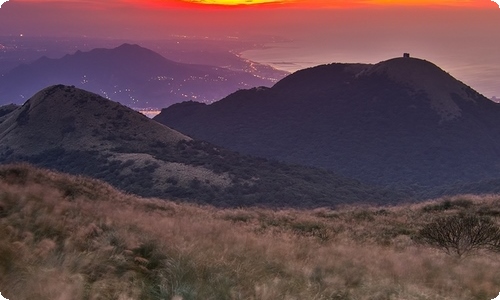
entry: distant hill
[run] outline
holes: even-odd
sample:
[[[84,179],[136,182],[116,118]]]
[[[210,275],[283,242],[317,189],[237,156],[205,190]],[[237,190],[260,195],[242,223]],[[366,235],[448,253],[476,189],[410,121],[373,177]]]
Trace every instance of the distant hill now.
[[[402,195],[388,190],[362,184],[355,180],[337,176],[329,172],[308,167],[292,166],[241,155],[223,149],[206,142],[197,141],[156,122],[129,108],[86,91],[68,86],[59,85],[49,87],[39,92],[20,107],[6,116],[0,124],[0,163],[23,161],[73,174],[81,174],[104,180],[125,191],[145,196],[180,199],[222,206],[239,206],[260,205],[276,207],[290,206],[303,207],[332,206],[345,203],[387,203],[403,200]]]
[[[500,177],[500,105],[489,100],[430,62],[414,58],[396,58],[373,65],[355,64],[329,64],[299,71],[283,79],[271,88],[257,88],[239,91],[211,105],[189,102],[173,105],[165,109],[154,119],[194,138],[204,140],[240,152],[282,161],[324,168],[366,182],[422,190],[442,185],[455,185]]]
[[[125,44],[113,49],[95,49],[88,52],[77,52],[58,59],[51,59],[43,57],[30,64],[18,66],[0,78],[0,100],[21,104],[38,91],[48,86],[58,84],[73,85],[96,93],[130,107],[144,108],[149,107],[165,107],[174,103],[192,99],[203,102],[211,102],[219,99],[239,89],[263,85],[268,87],[273,84],[272,80],[258,77],[246,72],[230,70],[212,66],[187,64],[175,62],[167,59],[155,52],[137,45]]]

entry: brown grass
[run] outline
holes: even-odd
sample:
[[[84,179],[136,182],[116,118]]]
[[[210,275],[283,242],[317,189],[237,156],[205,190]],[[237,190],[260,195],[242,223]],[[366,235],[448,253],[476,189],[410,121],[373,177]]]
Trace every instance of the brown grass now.
[[[493,299],[500,291],[500,255],[483,253],[459,260],[434,249],[418,245],[411,239],[424,224],[436,217],[464,210],[490,216],[498,223],[497,210],[499,196],[463,196],[395,207],[345,207],[337,210],[321,209],[310,210],[222,209],[141,198],[121,193],[96,180],[69,176],[20,165],[0,167],[0,293],[10,299],[221,299]]]

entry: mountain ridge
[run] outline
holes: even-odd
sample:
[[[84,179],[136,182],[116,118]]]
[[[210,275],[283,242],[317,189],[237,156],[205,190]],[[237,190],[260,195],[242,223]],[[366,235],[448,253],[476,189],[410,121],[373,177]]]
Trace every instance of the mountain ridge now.
[[[174,105],[165,109],[154,119],[197,139],[205,140],[239,152],[287,162],[325,168],[341,175],[376,184],[404,187],[416,185],[417,189],[490,179],[500,172],[500,106],[486,98],[430,62],[414,58],[398,58],[373,65],[337,63],[319,66],[299,71],[285,78],[269,89],[254,89],[239,91],[211,105]]]
[[[125,191],[144,196],[176,199],[219,206],[236,206],[305,207],[332,206],[353,202],[384,203],[400,201],[407,196],[391,190],[368,185],[321,170],[308,167],[289,165],[238,154],[206,142],[195,140],[156,122],[123,105],[103,98],[98,95],[71,86],[58,85],[47,88],[37,93],[22,106],[10,113],[0,125],[0,163],[24,162],[73,174],[89,176],[106,181]]]

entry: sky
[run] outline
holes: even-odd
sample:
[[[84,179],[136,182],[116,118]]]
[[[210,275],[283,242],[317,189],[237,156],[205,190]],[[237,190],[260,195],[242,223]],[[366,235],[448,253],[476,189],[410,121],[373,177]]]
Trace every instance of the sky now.
[[[53,0],[10,0],[0,7],[0,35],[79,36],[130,39],[159,39],[175,35],[218,37],[228,36],[241,38],[278,36],[281,42],[268,44],[265,49],[255,49],[242,53],[247,58],[271,64],[275,67],[291,71],[323,63],[338,62],[353,62],[374,63],[410,52],[414,56],[430,60],[488,97],[500,96],[500,6],[489,0],[263,0]]]

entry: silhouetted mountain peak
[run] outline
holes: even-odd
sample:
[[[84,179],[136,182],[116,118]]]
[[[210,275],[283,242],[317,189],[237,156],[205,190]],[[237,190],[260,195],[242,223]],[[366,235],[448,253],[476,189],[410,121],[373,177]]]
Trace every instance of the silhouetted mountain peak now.
[[[363,79],[367,82],[370,76],[383,76],[394,82],[400,87],[406,89],[410,94],[415,95],[420,94],[425,96],[421,99],[429,100],[430,107],[439,115],[442,121],[450,121],[462,116],[461,103],[475,103],[485,100],[479,94],[431,62],[422,59],[406,57],[401,57],[383,61],[374,65],[366,64],[336,63],[318,66],[301,70],[283,79],[272,88],[276,91],[292,94],[329,93],[329,91],[343,89]]]
[[[123,43],[123,44],[115,48],[117,50],[126,50],[124,51],[131,50],[149,50],[145,48],[144,48],[137,44]]]
[[[86,59],[92,59],[114,61],[122,63],[125,61],[129,64],[134,66],[139,64],[146,65],[155,65],[167,63],[173,65],[177,64],[176,62],[169,60],[161,55],[149,49],[140,46],[136,44],[123,44],[119,46],[111,49],[101,48],[94,49],[88,52],[80,52],[79,57]],[[75,52],[74,57],[78,57]]]
[[[204,102],[212,102],[226,96],[238,89],[264,85],[271,85],[274,81],[261,77],[257,77],[250,73],[211,66],[189,64],[172,61],[153,51],[135,44],[124,44],[112,49],[99,48],[84,52],[78,51],[58,59],[42,58],[28,65],[16,67],[0,78],[0,100],[23,104],[32,95],[45,87],[57,84],[74,85],[120,102],[134,108],[163,107],[185,100],[193,99]]]
[[[123,44],[117,47],[116,49],[127,49],[131,48],[136,49],[143,48],[137,44],[123,43]]]
[[[44,89],[37,93],[16,110],[9,114],[5,120],[0,124],[0,144],[16,147],[15,151],[19,154],[29,154],[40,153],[45,149],[59,145],[69,148],[81,149],[82,145],[91,149],[105,151],[110,149],[127,145],[134,148],[139,148],[148,143],[161,142],[165,144],[175,144],[179,141],[191,139],[176,131],[155,122],[143,115],[123,105],[106,99],[96,94],[73,87],[61,85],[56,85]]]
[[[149,56],[152,55],[159,58],[160,57],[163,59],[168,60],[159,54],[149,49],[139,46],[141,45],[135,44],[131,44],[125,43],[113,49],[106,49],[112,52],[121,53],[125,54],[134,55],[145,55]]]
[[[455,119],[462,116],[462,112],[457,101],[469,101],[475,104],[477,97],[477,93],[471,94],[471,89],[431,62],[422,59],[406,57],[400,57],[381,62],[368,69],[361,72],[358,76],[375,75],[385,75],[390,79],[411,89],[416,93],[425,93],[431,102],[431,106],[440,116],[442,121],[447,121]]]

